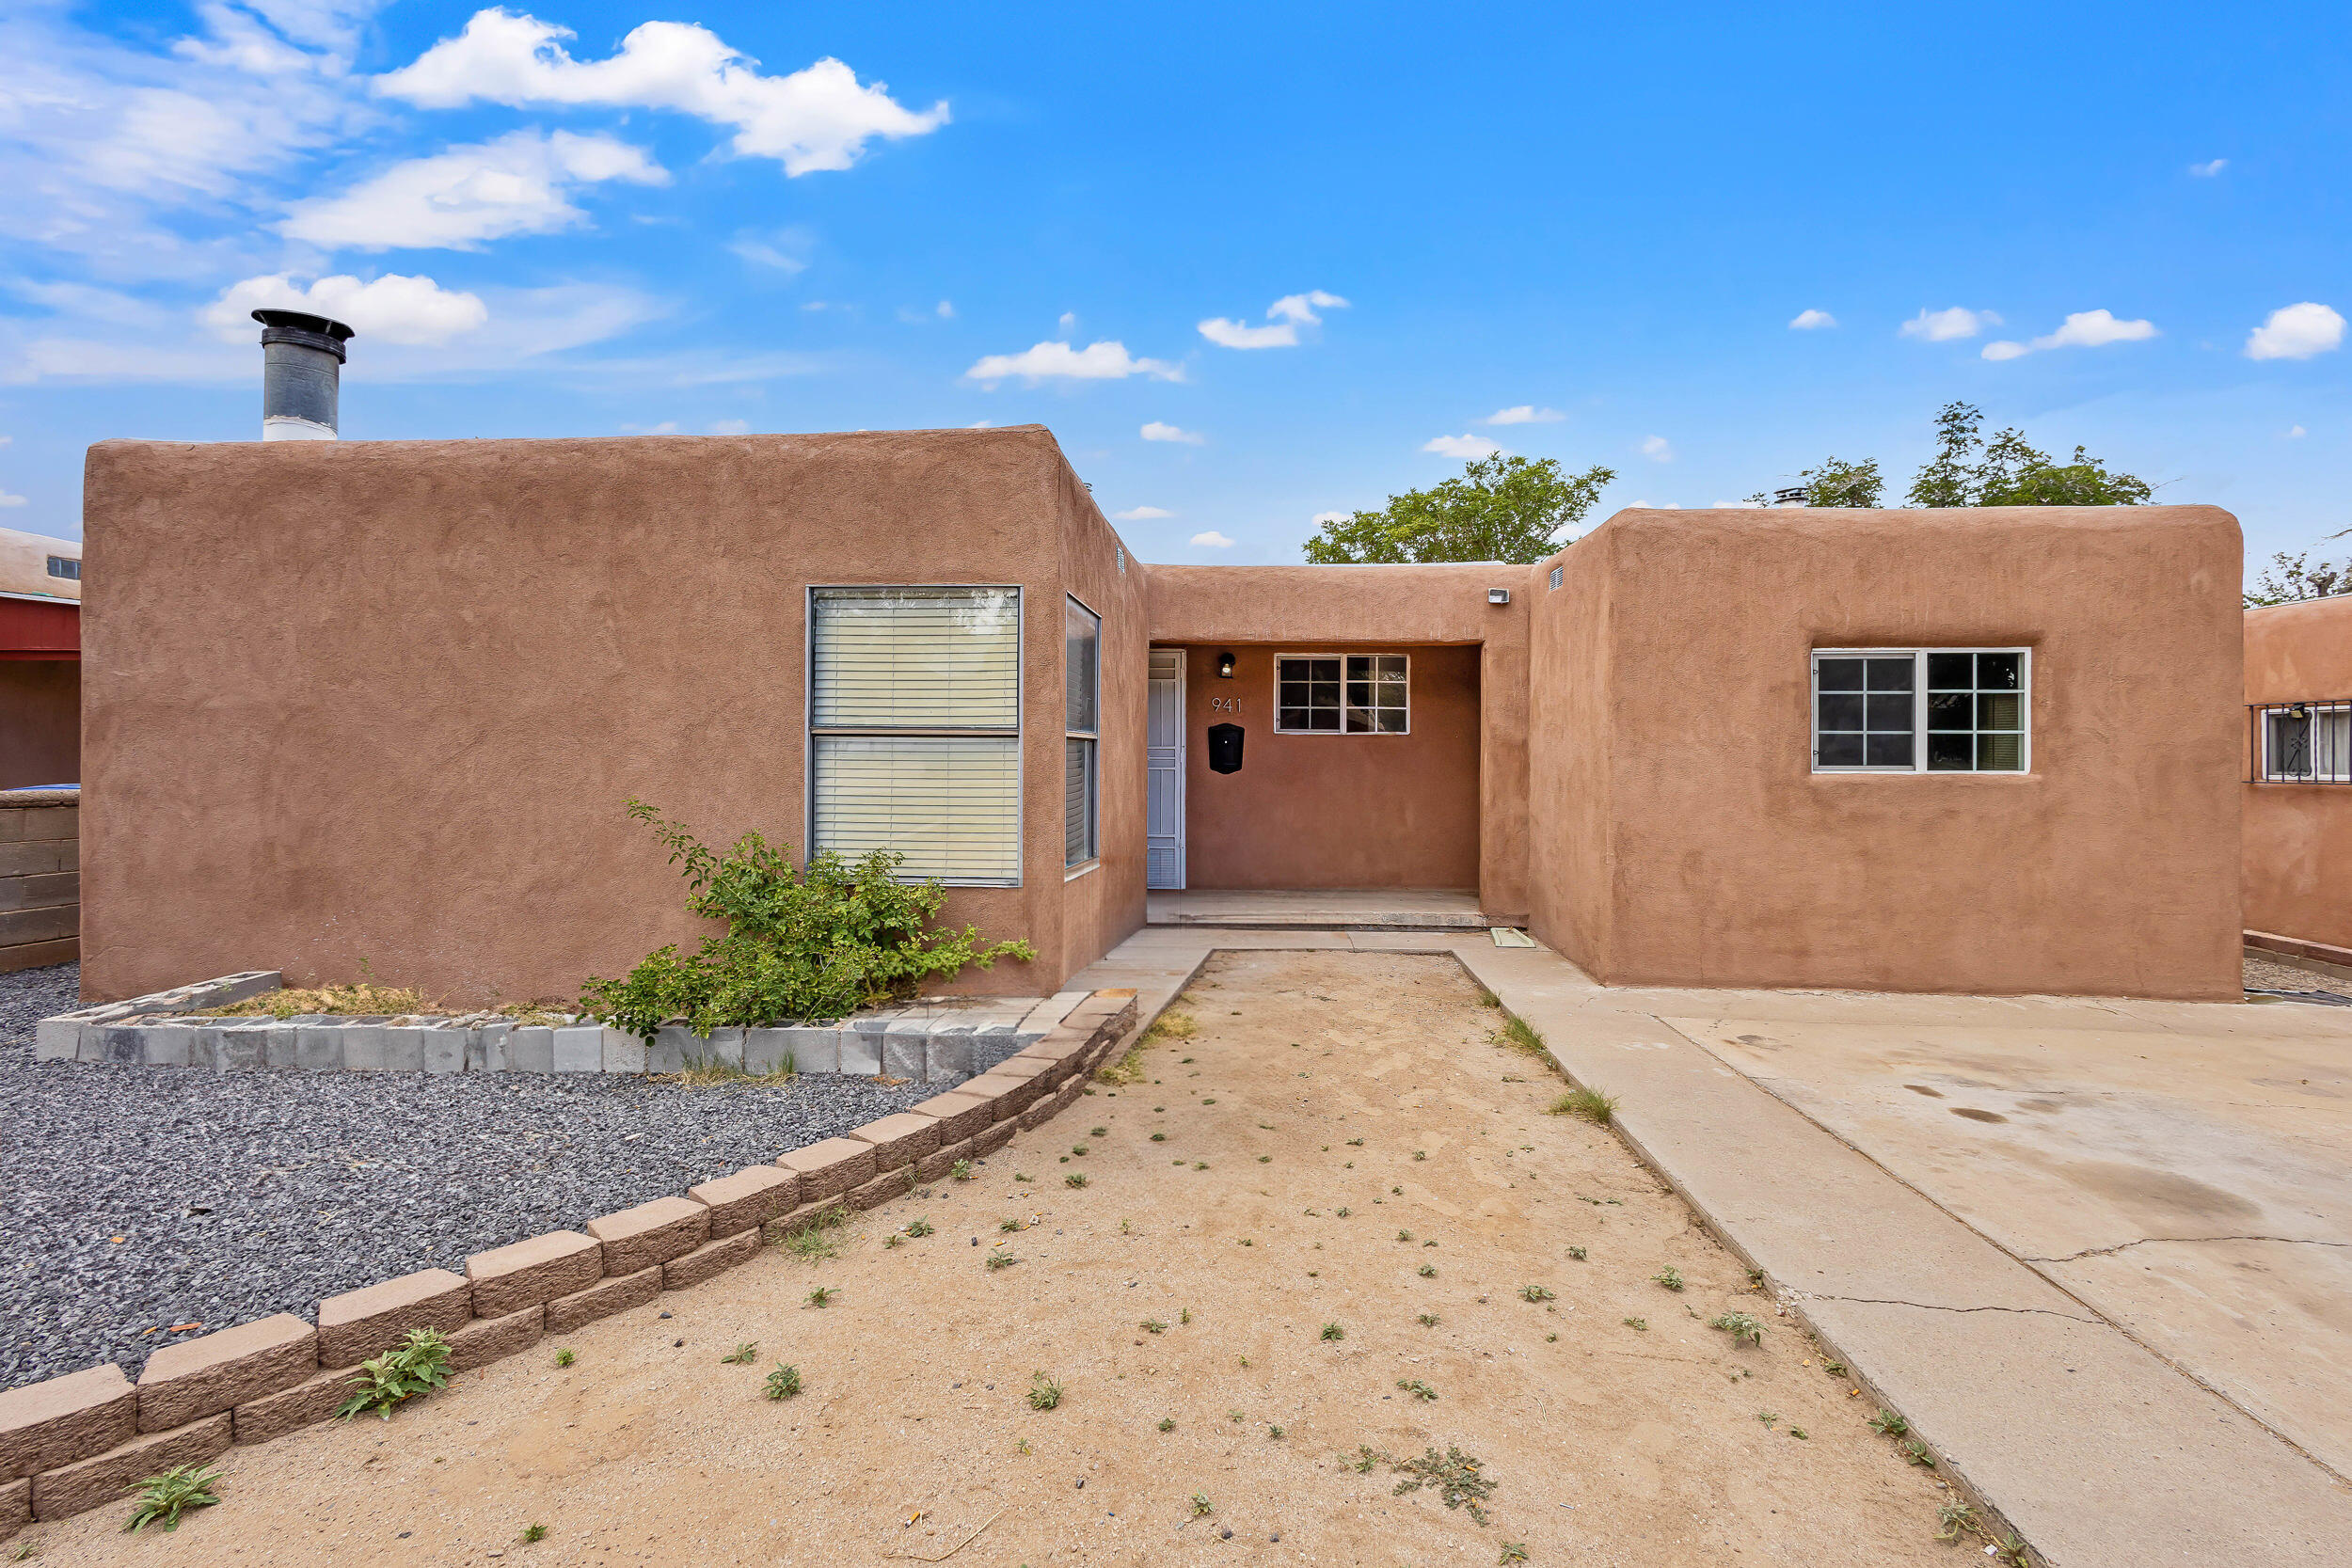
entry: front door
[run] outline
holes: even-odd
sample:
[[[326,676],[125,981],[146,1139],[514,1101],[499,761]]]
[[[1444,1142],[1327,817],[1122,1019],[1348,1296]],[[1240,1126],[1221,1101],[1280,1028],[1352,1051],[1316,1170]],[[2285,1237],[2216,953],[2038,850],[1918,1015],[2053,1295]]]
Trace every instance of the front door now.
[[[1151,651],[1147,727],[1147,887],[1156,889],[1184,888],[1184,650],[1156,647]]]

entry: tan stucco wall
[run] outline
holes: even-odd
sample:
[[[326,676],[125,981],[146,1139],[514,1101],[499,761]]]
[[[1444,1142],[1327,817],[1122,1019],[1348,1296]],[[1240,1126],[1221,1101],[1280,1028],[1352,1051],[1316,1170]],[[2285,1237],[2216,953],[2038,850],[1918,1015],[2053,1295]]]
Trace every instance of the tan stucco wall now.
[[[1502,922],[1521,922],[1528,909],[1528,645],[1527,567],[1488,563],[1415,566],[1152,566],[1150,570],[1152,642],[1220,648],[1311,649],[1335,645],[1475,644],[1479,646],[1479,689],[1484,717],[1478,754],[1478,892],[1484,911]],[[1513,599],[1501,607],[1486,602],[1489,588],[1507,588]]]
[[[1283,647],[1236,646],[1233,677],[1216,675],[1216,647],[1195,646],[1186,651],[1186,886],[1200,889],[1475,888],[1479,873],[1480,653],[1476,647],[1313,642]],[[1402,653],[1409,657],[1409,733],[1401,735],[1277,734],[1274,725],[1274,661],[1280,653]],[[1240,723],[1245,732],[1244,767],[1225,776],[1210,770],[1205,731],[1219,722]]]
[[[80,763],[80,663],[72,659],[0,660],[0,789],[78,782]]]
[[[79,562],[83,549],[82,543],[13,530],[0,529],[0,592],[45,595],[78,600],[82,595],[82,580],[49,576],[48,560],[53,556]]]
[[[1614,597],[1607,542],[1591,536],[1528,571],[1526,592],[1531,616],[1530,686],[1533,705],[1529,758],[1529,927],[1597,974],[1611,968],[1614,848],[1611,827],[1613,789],[1611,689],[1613,650],[1607,637]],[[1556,566],[1563,576],[1559,590],[1549,587],[1549,571]]]
[[[1591,893],[1551,894],[1536,930],[1610,982],[2233,997],[2238,993],[2239,533],[2233,517],[2215,508],[1625,512],[1572,548],[1610,579],[1603,644],[1544,641],[1534,728],[1608,751],[1607,856],[1596,866],[1587,827],[1536,819],[1577,847],[1553,863],[1610,879],[1608,929],[1598,942],[1581,925]],[[1812,647],[2010,645],[2034,649],[2032,772],[2022,775],[1836,775],[1809,770],[1809,655]],[[1592,689],[1578,661],[1604,657],[1605,726],[1592,726],[1569,693]],[[1576,791],[1539,784],[1538,807]]]
[[[752,829],[799,847],[804,841],[805,588],[812,583],[1019,583],[1025,588],[1024,887],[952,892],[947,917],[1037,943],[1041,960],[973,976],[972,985],[1007,992],[1050,990],[1140,906],[1140,781],[1104,789],[1104,844],[1135,845],[1082,893],[1063,883],[1061,816],[1062,570],[1095,573],[1108,532],[1041,427],[1009,430],[715,438],[369,443],[101,444],[88,454],[86,787],[85,994],[114,998],[235,969],[282,968],[294,978],[373,973],[463,1000],[571,996],[586,974],[615,974],[655,946],[699,937],[665,853],[621,808],[635,794],[717,843]],[[1140,652],[1139,603],[1134,587],[1100,595],[1107,640]],[[1140,723],[1140,673],[1125,710]]]
[[[1098,745],[1098,866],[1065,878],[1061,964],[1064,976],[1087,965],[1143,925],[1145,914],[1145,728],[1148,695],[1147,570],[1133,558],[1067,465],[1060,468],[1063,578],[1066,592],[1103,618],[1100,645],[1101,728]],[[1067,710],[1057,705],[1051,715],[1040,714],[1041,728],[1058,723]],[[1057,863],[1060,857],[1062,819],[1057,808],[1054,831]],[[1060,752],[1057,750],[1055,800],[1061,800]]]
[[[2252,784],[2245,785],[2244,843],[2244,921],[2250,929],[2352,949],[2352,784]],[[2250,610],[2244,615],[2246,704],[2352,700],[2352,594],[2318,600]]]

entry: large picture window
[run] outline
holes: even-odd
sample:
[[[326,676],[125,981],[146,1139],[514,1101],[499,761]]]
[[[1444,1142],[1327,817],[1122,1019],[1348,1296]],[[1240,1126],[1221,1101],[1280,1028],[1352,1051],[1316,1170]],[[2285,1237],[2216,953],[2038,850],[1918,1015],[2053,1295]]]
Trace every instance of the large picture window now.
[[[2029,769],[2030,654],[2024,648],[1817,650],[1813,656],[1814,769],[1818,771],[1925,772],[1980,771],[2020,772]]]
[[[1406,734],[1409,730],[1409,657],[1404,654],[1279,656],[1276,660],[1276,729],[1278,733]]]
[[[810,846],[855,857],[879,848],[903,854],[900,876],[967,885],[1019,885],[1020,869],[1020,590],[1016,588],[816,588],[810,591]]]
[[[1100,690],[1099,648],[1101,619],[1073,597],[1065,605],[1065,866],[1082,866],[1098,859]]]

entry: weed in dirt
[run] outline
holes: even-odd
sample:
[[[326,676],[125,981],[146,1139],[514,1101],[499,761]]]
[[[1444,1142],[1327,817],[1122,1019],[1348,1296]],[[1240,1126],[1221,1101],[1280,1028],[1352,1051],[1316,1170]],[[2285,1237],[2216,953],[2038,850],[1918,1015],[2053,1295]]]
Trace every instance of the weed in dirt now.
[[[1619,1101],[1615,1097],[1592,1088],[1579,1087],[1564,1093],[1549,1109],[1549,1114],[1570,1116],[1590,1121],[1597,1125],[1609,1125],[1612,1121]]]
[[[1685,1288],[1685,1280],[1677,1269],[1670,1265],[1652,1276],[1653,1280],[1670,1291],[1680,1291]]]
[[[1089,1151],[1089,1146],[1083,1143],[1073,1145],[1071,1154],[1081,1157],[1086,1156]]]
[[[967,1159],[958,1159],[951,1166],[949,1172],[951,1179],[960,1181],[968,1181],[974,1180],[976,1173],[971,1161]]]
[[[1180,1309],[1180,1323],[1187,1325],[1192,1322],[1192,1314],[1187,1307]]]
[[[1436,1402],[1438,1396],[1435,1389],[1424,1381],[1417,1379],[1408,1381],[1401,1379],[1394,1385],[1416,1400],[1423,1402]]]
[[[1335,1211],[1336,1217],[1344,1218],[1349,1217],[1352,1211],[1348,1206],[1342,1206]]]
[[[1529,1561],[1529,1556],[1526,1544],[1522,1543],[1503,1542],[1501,1545],[1499,1564],[1506,1564]]]
[[[1971,1504],[1963,1499],[1941,1505],[1938,1512],[1938,1530],[1935,1538],[1941,1541],[1958,1541],[1963,1534],[1975,1532],[1980,1526]]]
[[[1271,1156],[1263,1154],[1257,1157],[1258,1163],[1263,1164],[1270,1163]]]
[[[1768,1427],[1772,1427],[1780,1418],[1776,1412],[1758,1412],[1756,1418]]]
[[[1057,1408],[1063,1398],[1063,1386],[1041,1370],[1033,1372],[1032,1382],[1026,1395],[1027,1402],[1033,1410],[1045,1411]]]
[[[269,1016],[282,1020],[306,1015],[398,1016],[432,1013],[437,1009],[419,990],[389,987],[365,979],[358,982],[309,989],[290,988],[278,990],[222,1007],[203,1010],[199,1017]]]
[[[844,1206],[835,1203],[787,1234],[780,1244],[786,1253],[800,1261],[813,1264],[838,1257],[838,1240],[834,1233],[849,1224],[850,1212]]]
[[[1556,1342],[1558,1338],[1558,1335],[1556,1332],[1547,1333],[1546,1338],[1547,1342]]]
[[[1517,1016],[1510,1016],[1505,1019],[1502,1028],[1491,1037],[1500,1044],[1541,1061],[1549,1062],[1545,1042],[1540,1033]]]
[[[1177,1424],[1172,1418],[1163,1418],[1157,1424],[1157,1430],[1163,1433],[1172,1432]]]
[[[1214,1503],[1203,1494],[1196,1491],[1191,1497],[1191,1511],[1193,1518],[1206,1516],[1214,1512]]]
[[[1751,1268],[1745,1271],[1749,1286],[1753,1290],[1761,1290],[1764,1284],[1765,1276],[1762,1270]]]
[[[1438,1272],[1434,1264],[1422,1263],[1416,1271],[1421,1277],[1435,1277]]]
[[[1793,1438],[1800,1440],[1807,1440],[1809,1435],[1804,1427],[1791,1425],[1788,1433]]]
[[[907,1224],[904,1227],[904,1232],[908,1237],[916,1238],[928,1237],[935,1232],[935,1227],[925,1217],[917,1217]]]
[[[1193,1168],[1197,1171],[1205,1171],[1210,1168],[1209,1164],[1205,1162],[1195,1162]]]
[[[834,1288],[818,1287],[810,1291],[805,1299],[806,1305],[812,1308],[822,1309],[829,1307],[837,1292]]]
[[[1489,990],[1481,986],[1477,993],[1477,1003],[1480,1007],[1490,1009],[1500,1008],[1501,1005],[1499,998]]]
[[[1556,1299],[1555,1292],[1539,1284],[1530,1284],[1522,1287],[1519,1293],[1522,1300],[1532,1303],[1539,1303]]]
[[[1418,1316],[1417,1321],[1422,1326],[1428,1327],[1437,1326],[1440,1320],[1439,1315],[1433,1313],[1422,1313]]]
[[[1145,1332],[1155,1335],[1164,1334],[1168,1326],[1166,1322],[1155,1320],[1145,1320],[1138,1326]]]
[[[1587,1259],[1587,1249],[1581,1245],[1571,1245],[1566,1249],[1568,1257],[1574,1260],[1582,1261]]]
[[[1000,1231],[1009,1232],[1018,1232],[1026,1227],[1017,1217],[1007,1217],[1000,1220],[998,1227]]]
[[[1200,1102],[1204,1106],[1215,1105],[1218,1101],[1213,1099],[1204,1099]]]
[[[984,1260],[985,1267],[991,1271],[998,1271],[1014,1265],[1020,1260],[1017,1257],[1009,1253],[992,1251]]]
[[[1360,1138],[1347,1140],[1348,1147],[1355,1147],[1359,1148],[1364,1146],[1365,1140]]]
[[[1279,1440],[1285,1436],[1285,1428],[1278,1424],[1269,1424],[1267,1431],[1270,1439]]]
[[[357,1379],[349,1386],[354,1390],[336,1413],[346,1421],[362,1413],[374,1413],[389,1421],[393,1408],[410,1399],[441,1386],[448,1380],[449,1340],[434,1329],[411,1329],[401,1346],[361,1363]]]
[[[1638,1331],[1647,1331],[1648,1325],[1645,1319],[1641,1317],[1628,1317],[1621,1320],[1623,1324]]]
[[[1490,1521],[1482,1504],[1494,1492],[1495,1482],[1482,1473],[1482,1463],[1451,1445],[1443,1457],[1432,1447],[1419,1459],[1401,1461],[1387,1457],[1392,1470],[1406,1477],[1392,1489],[1392,1495],[1403,1496],[1427,1486],[1437,1489],[1447,1509],[1466,1509],[1482,1527]]]
[[[1089,1179],[1085,1174],[1073,1172],[1064,1177],[1065,1185],[1070,1188],[1085,1188],[1089,1183]]]
[[[1400,1229],[1396,1234],[1396,1240],[1400,1243],[1410,1243],[1414,1238],[1412,1233],[1406,1229]]]
[[[904,1238],[901,1234],[894,1232],[884,1236],[883,1244],[886,1250],[895,1248],[902,1244]]]
[[[1934,1468],[1936,1462],[1931,1452],[1923,1442],[1914,1439],[1899,1444],[1899,1451],[1908,1464],[1920,1467]]]
[[[556,1351],[553,1359],[557,1368],[568,1368],[576,1362],[576,1354],[568,1348]]]
[[[1908,1435],[1909,1431],[1907,1419],[1899,1415],[1882,1409],[1867,1422],[1875,1431],[1889,1437],[1899,1438]]]
[[[1710,1321],[1709,1326],[1730,1334],[1736,1345],[1743,1341],[1760,1345],[1762,1325],[1755,1317],[1743,1312],[1731,1312],[1719,1315]]]
[[[733,1351],[721,1358],[722,1364],[748,1364],[755,1358],[757,1346],[755,1342],[739,1342]]]
[[[212,1489],[219,1473],[198,1465],[183,1465],[136,1482],[138,1505],[124,1527],[125,1533],[135,1533],[151,1524],[160,1524],[166,1531],[176,1530],[183,1511],[217,1505],[219,1499]],[[30,1555],[29,1551],[20,1553],[19,1560]]]
[[[1166,1141],[1168,1135],[1164,1132],[1155,1132],[1150,1135],[1151,1141]]]
[[[771,1401],[780,1401],[798,1395],[803,1389],[802,1376],[796,1365],[779,1362],[764,1380],[762,1390],[765,1397]]]
[[[1414,1162],[1424,1162],[1427,1158],[1427,1152],[1424,1150],[1415,1149],[1411,1156]]]
[[[1824,1372],[1834,1377],[1842,1379],[1847,1374],[1847,1369],[1843,1361],[1826,1360],[1822,1364]]]
[[[1335,1321],[1323,1324],[1320,1334],[1321,1341],[1338,1341],[1344,1338],[1345,1331],[1342,1324]]]
[[[1033,1177],[1024,1173],[1016,1173],[1014,1179],[1016,1182],[1028,1183],[1033,1181]]]
[[[548,1531],[548,1527],[543,1523],[533,1523],[525,1527],[520,1535],[520,1540],[527,1544],[534,1544],[545,1539]]]
[[[1402,1196],[1403,1192],[1401,1185],[1392,1185],[1391,1192],[1391,1196]]]
[[[1356,1459],[1342,1461],[1345,1465],[1359,1474],[1366,1474],[1375,1467],[1381,1456],[1375,1450],[1367,1447],[1359,1446]]]
[[[1230,1422],[1239,1423],[1245,1419],[1245,1413],[1239,1409],[1232,1409],[1228,1412]]]
[[[1138,1045],[1169,1040],[1177,1040],[1194,1037],[1199,1030],[1198,1021],[1189,1013],[1179,1007],[1171,1006],[1161,1014],[1139,1038]]]

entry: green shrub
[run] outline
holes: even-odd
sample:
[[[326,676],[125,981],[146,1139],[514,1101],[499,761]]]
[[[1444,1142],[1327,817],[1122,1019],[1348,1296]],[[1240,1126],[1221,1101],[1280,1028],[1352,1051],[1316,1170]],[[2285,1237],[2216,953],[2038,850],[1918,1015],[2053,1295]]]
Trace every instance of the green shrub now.
[[[628,815],[651,825],[689,884],[691,911],[728,926],[684,958],[673,944],[649,955],[622,980],[588,979],[579,1001],[583,1014],[650,1039],[664,1022],[677,1018],[706,1038],[715,1028],[766,1025],[787,1018],[840,1018],[862,1006],[914,994],[925,982],[949,978],[969,964],[990,967],[998,957],[1033,960],[1035,950],[1024,940],[981,945],[975,927],[933,928],[946,894],[937,879],[902,883],[894,874],[903,856],[877,850],[852,863],[831,851],[819,851],[796,874],[788,848],[771,846],[759,833],[747,833],[721,854],[643,801],[631,799]]]
[[[182,1513],[187,1510],[216,1505],[219,1499],[212,1490],[219,1472],[195,1465],[183,1465],[137,1482],[138,1505],[124,1527],[125,1532],[136,1532],[152,1523],[160,1523],[166,1531],[176,1530]],[[30,1557],[28,1550],[19,1557]]]
[[[355,1390],[336,1413],[346,1420],[361,1413],[373,1412],[389,1420],[394,1407],[409,1399],[441,1386],[447,1380],[450,1347],[448,1339],[434,1329],[410,1329],[403,1345],[361,1363],[351,1387]]]

